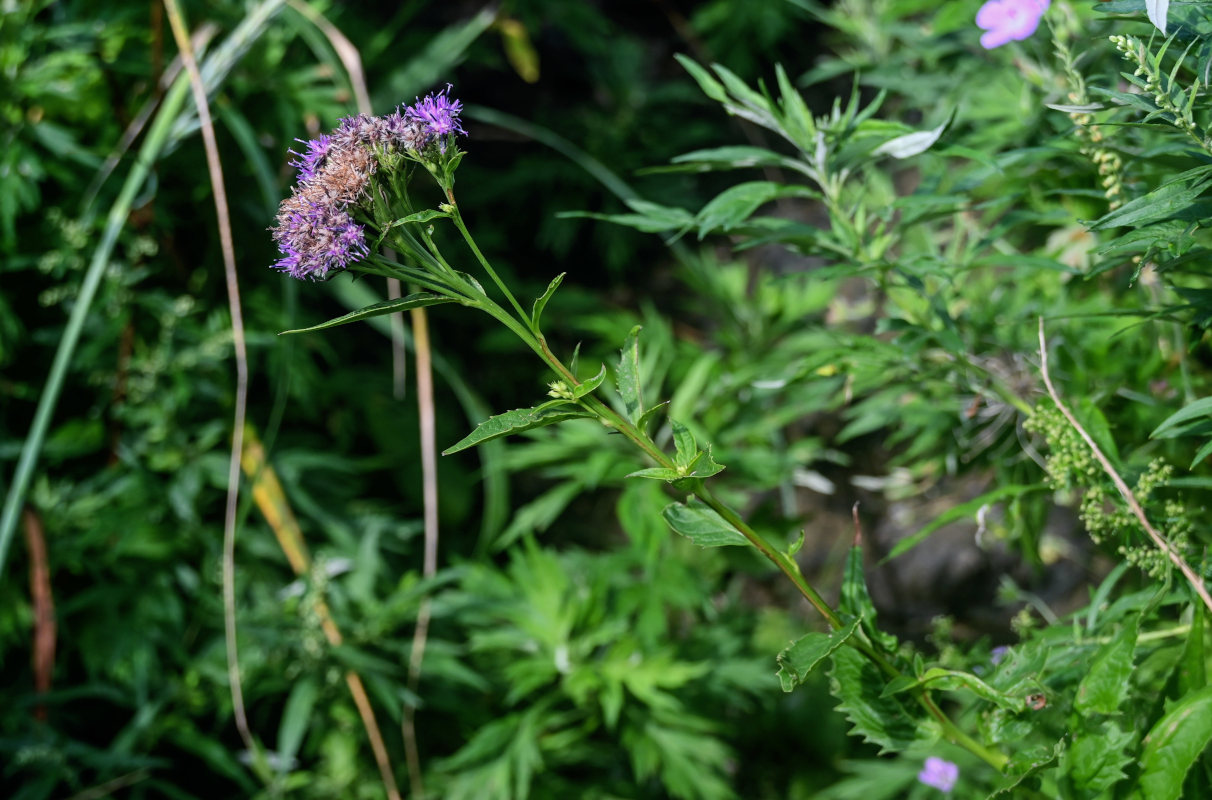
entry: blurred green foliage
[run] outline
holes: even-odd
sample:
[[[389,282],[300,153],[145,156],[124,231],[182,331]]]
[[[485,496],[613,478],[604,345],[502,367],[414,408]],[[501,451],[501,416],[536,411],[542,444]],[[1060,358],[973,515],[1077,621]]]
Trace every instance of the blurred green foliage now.
[[[1014,770],[1068,797],[1123,796],[1132,780],[1167,778],[1143,732],[1207,700],[1202,611],[1175,582],[1158,586],[1110,563],[1149,545],[1140,530],[1122,524],[1098,552],[1045,526],[1053,506],[1115,495],[1096,473],[1036,492],[1077,456],[1072,439],[1022,423],[1040,400],[1035,319],[1047,317],[1055,378],[1133,484],[1162,456],[1183,473],[1159,488],[1154,507],[1183,526],[1198,567],[1206,544],[1208,323],[1205,95],[1207,32],[1193,16],[1161,56],[1138,2],[1056,3],[1048,18],[1058,42],[1085,53],[1056,57],[1043,29],[1014,52],[978,50],[972,21],[979,3],[873,0],[596,4],[517,0],[495,8],[419,0],[381,9],[314,3],[359,51],[376,114],[449,81],[469,107],[459,200],[495,265],[534,297],[557,272],[570,273],[544,317],[554,347],[594,374],[639,323],[643,385],[728,467],[712,485],[773,537],[791,544],[806,527],[803,570],[836,591],[857,498],[874,527],[909,498],[984,515],[953,487],[966,476],[1008,502],[986,533],[988,549],[1013,552],[1027,564],[1003,585],[996,642],[1017,644],[994,666],[988,638],[948,633],[899,645],[905,663],[981,673],[990,692],[948,691],[948,711],[988,743],[1018,752]],[[402,709],[415,706],[424,779],[430,796],[478,798],[729,798],[932,796],[914,778],[925,755],[940,752],[962,765],[961,791],[996,791],[998,777],[962,749],[909,739],[905,757],[881,759],[847,729],[879,743],[898,733],[834,713],[829,678],[813,673],[793,695],[779,692],[774,655],[818,624],[746,549],[701,549],[669,532],[660,515],[670,498],[651,481],[624,481],[636,459],[595,423],[566,424],[441,461],[442,570],[422,580],[416,395],[394,396],[388,340],[366,325],[339,336],[276,337],[370,301],[380,288],[340,281],[308,291],[273,272],[268,224],[292,177],[288,149],[355,110],[354,92],[333,44],[305,13],[284,6],[248,45],[212,97],[232,211],[253,377],[249,415],[316,560],[305,577],[292,574],[269,524],[245,492],[236,558],[241,674],[253,735],[271,758],[259,765],[235,731],[223,641],[219,556],[235,371],[209,182],[191,113],[139,192],[93,304],[28,497],[31,536],[45,540],[56,627],[50,690],[37,687],[32,547],[18,535],[0,585],[0,790],[7,797],[383,797],[381,781],[343,675],[355,669],[365,682],[403,784]],[[9,480],[64,325],[134,149],[130,148],[164,93],[175,50],[158,5],[33,2],[6,5],[0,20],[0,479]],[[487,415],[541,397],[547,377],[479,319],[444,306],[431,311],[438,361],[438,446],[450,446]],[[202,57],[252,12],[223,1],[188,7]],[[1045,594],[1062,561],[1083,574],[1057,607],[1089,606],[1069,623],[1050,627]],[[420,685],[408,682],[412,632],[426,597],[434,615]],[[854,698],[884,690],[840,658],[830,680]],[[1121,206],[1110,206],[1101,151],[1120,156]],[[576,148],[562,155],[490,112],[507,114]],[[988,699],[1028,692],[1049,698],[1035,717]],[[596,161],[635,194],[613,195],[588,168]],[[338,648],[324,637],[320,600],[345,634]],[[1212,783],[1203,762],[1184,779],[1195,797]],[[1157,68],[1133,77],[1123,53]],[[947,609],[963,623],[971,602],[963,596]],[[880,556],[901,540],[870,536]]]

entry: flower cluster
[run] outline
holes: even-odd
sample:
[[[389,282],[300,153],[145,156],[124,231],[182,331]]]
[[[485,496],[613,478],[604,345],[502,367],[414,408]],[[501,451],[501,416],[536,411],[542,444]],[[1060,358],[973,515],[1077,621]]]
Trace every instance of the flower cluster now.
[[[296,158],[290,163],[298,169],[297,185],[281,204],[272,231],[282,256],[272,267],[298,279],[322,280],[369,255],[364,226],[356,221],[353,212],[364,198],[371,178],[379,167],[379,154],[419,153],[436,138],[441,153],[445,153],[449,138],[456,133],[466,135],[458,121],[462,103],[448,98],[449,85],[443,92],[417,100],[416,104],[377,118],[363,114],[343,119],[332,133],[302,143],[301,152],[291,151]]]
[[[1034,33],[1050,4],[1050,0],[989,0],[979,10],[976,17],[976,25],[985,31],[980,38],[981,45],[987,49],[994,49],[1010,42],[1024,40]]]

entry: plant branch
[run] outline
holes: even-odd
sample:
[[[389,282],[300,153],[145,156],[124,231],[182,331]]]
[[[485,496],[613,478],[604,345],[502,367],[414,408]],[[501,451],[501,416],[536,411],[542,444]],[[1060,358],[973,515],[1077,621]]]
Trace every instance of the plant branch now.
[[[1154,543],[1182,573],[1208,609],[1212,611],[1212,599],[1202,581],[1177,551],[1150,523],[1143,509],[1131,490],[1116,471],[1113,465],[1063,402],[1052,384],[1048,366],[1048,353],[1042,316],[1038,323],[1042,378],[1049,395],[1071,426],[1086,443],[1101,466]]]

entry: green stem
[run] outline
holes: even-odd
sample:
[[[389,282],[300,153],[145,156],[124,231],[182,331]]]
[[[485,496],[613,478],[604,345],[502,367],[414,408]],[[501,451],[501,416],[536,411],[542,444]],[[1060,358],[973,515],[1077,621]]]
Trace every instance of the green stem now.
[[[530,316],[524,310],[518,301],[491,266],[478,247],[463,221],[458,207],[453,200],[453,194],[448,191],[448,196],[451,200],[452,215],[451,217],[469,247],[482,267],[505,296],[518,314],[519,319],[527,322],[529,327]]]

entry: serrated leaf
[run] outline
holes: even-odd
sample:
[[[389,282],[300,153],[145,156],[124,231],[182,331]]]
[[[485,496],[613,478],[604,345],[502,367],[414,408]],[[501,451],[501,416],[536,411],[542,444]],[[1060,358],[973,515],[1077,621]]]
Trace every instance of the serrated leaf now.
[[[933,738],[919,735],[919,728],[930,728],[929,721],[917,719],[914,710],[898,697],[882,697],[883,675],[873,663],[852,648],[844,647],[833,652],[833,668],[830,673],[832,694],[841,702],[837,707],[852,724],[851,735],[861,736],[864,740],[879,745],[880,753],[904,751],[918,738]]]
[[[1142,742],[1140,787],[1144,800],[1176,800],[1181,796],[1184,779],[1190,768],[1212,738],[1212,687],[1207,687],[1184,697],[1170,707],[1168,711],[1154,726]]]
[[[987,796],[986,800],[1010,800],[1022,796],[1018,790],[1023,783],[1054,764],[1066,750],[1066,740],[1060,739],[1051,748],[1040,747],[1018,754],[1012,758],[1007,770],[1013,772],[1002,780],[994,790]]]
[[[803,683],[820,663],[848,640],[859,626],[859,619],[854,619],[851,623],[840,629],[827,633],[812,632],[802,637],[778,654],[777,659],[779,669],[777,674],[784,692],[790,692]]]
[[[671,426],[676,450],[675,457],[675,462],[679,468],[687,468],[695,458],[698,452],[695,438],[692,432],[683,424],[675,420],[671,420]]]
[[[573,397],[579,399],[589,394],[598,388],[603,382],[607,374],[607,368],[603,363],[598,374],[592,378],[572,387]]]
[[[561,273],[553,278],[544,292],[533,304],[531,319],[532,326],[536,329],[539,329],[541,316],[548,302],[560,285],[566,273]]]
[[[1117,713],[1130,687],[1129,682],[1133,667],[1133,659],[1138,633],[1139,617],[1133,616],[1118,634],[1099,650],[1079,685],[1074,702],[1076,709],[1087,715],[1092,713],[1107,714]]]
[[[751,546],[750,542],[716,512],[701,501],[693,497],[686,503],[672,503],[664,508],[662,515],[674,532],[686,537],[702,547],[737,546]]]
[[[443,451],[443,455],[448,455],[496,438],[541,427],[569,419],[586,418],[593,416],[565,400],[554,400],[533,408],[512,410],[489,418],[479,425],[473,432],[453,446]]]
[[[643,405],[640,381],[640,361],[638,349],[638,336],[642,326],[637,325],[631,329],[622,347],[620,361],[616,370],[616,386],[623,401],[627,418],[634,422],[639,418],[643,410]]]
[[[1107,722],[1092,729],[1076,733],[1072,744],[1061,761],[1063,770],[1078,787],[1094,793],[1104,792],[1125,777],[1124,768],[1134,761],[1134,754],[1125,751],[1136,735],[1130,731],[1123,731],[1114,722]]]
[[[898,648],[899,644],[895,636],[879,630],[876,620],[877,614],[866,585],[861,547],[857,545],[850,549],[847,557],[839,605],[837,610],[843,614],[861,618],[863,631],[875,642],[882,646],[887,653],[894,653]]]
[[[283,331],[278,335],[285,335],[316,331],[365,320],[384,315],[406,310],[446,303],[454,302],[454,298],[431,293],[417,293],[405,297],[379,302],[311,327]]]

